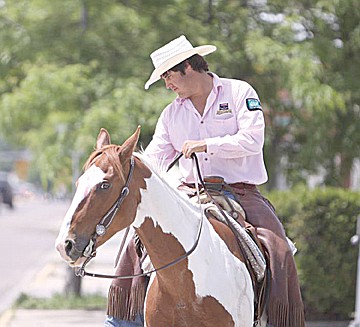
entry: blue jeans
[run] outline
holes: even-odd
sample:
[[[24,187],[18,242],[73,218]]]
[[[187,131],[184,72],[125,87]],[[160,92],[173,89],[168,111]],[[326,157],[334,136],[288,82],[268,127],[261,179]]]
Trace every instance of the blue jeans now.
[[[233,194],[230,192],[226,190],[223,191],[224,195],[225,195],[230,199],[235,200],[236,202],[236,200]]]
[[[143,327],[144,325],[144,316],[142,315],[137,315],[135,321],[124,320],[120,320],[112,316],[107,316],[107,317],[104,323],[104,327]]]

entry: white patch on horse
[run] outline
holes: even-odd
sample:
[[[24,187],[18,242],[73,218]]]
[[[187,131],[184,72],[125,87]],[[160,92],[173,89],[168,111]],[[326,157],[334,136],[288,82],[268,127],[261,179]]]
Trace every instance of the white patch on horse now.
[[[217,299],[232,316],[236,327],[250,327],[253,323],[253,291],[250,276],[244,264],[229,251],[224,241],[220,238],[206,218],[204,218],[203,228],[197,249],[188,257],[188,268],[192,271],[196,292],[201,297],[211,296]],[[133,226],[140,227],[146,217],[151,217],[155,224],[159,225],[165,233],[172,234],[187,251],[193,246],[197,236],[201,217],[201,210],[180,195],[154,172],[150,178],[146,179],[147,189],[142,191],[142,200],[138,207],[138,211]],[[216,267],[224,267],[217,271]]]
[[[73,216],[77,208],[82,201],[90,192],[92,188],[98,184],[103,181],[105,174],[98,166],[93,165],[88,169],[85,172],[78,180],[77,189],[71,204],[63,220],[60,231],[55,243],[55,248],[64,241],[67,236]]]

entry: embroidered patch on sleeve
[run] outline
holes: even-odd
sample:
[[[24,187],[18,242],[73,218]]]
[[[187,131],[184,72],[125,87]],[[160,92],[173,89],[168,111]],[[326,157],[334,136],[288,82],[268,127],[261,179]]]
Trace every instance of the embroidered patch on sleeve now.
[[[259,99],[253,98],[248,98],[247,100],[246,98],[246,103],[248,110],[262,110],[261,104]]]

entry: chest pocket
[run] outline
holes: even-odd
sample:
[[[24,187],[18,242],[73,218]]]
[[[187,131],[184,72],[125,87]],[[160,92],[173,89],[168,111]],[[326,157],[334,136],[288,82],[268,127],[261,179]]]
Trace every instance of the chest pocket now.
[[[231,113],[227,113],[215,117],[207,122],[207,131],[210,137],[215,137],[219,136],[232,135],[236,133],[237,133],[238,129],[236,117]]]

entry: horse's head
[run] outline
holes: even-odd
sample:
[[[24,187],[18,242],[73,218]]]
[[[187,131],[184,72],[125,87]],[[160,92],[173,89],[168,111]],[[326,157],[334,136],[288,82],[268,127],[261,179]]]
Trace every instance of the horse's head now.
[[[145,175],[150,172],[145,169],[137,169],[142,163],[138,160],[134,161],[133,152],[136,146],[140,132],[140,128],[120,146],[111,144],[109,133],[102,128],[97,138],[96,149],[89,157],[84,167],[84,174],[78,179],[76,192],[69,209],[66,214],[56,241],[56,248],[68,263],[75,266],[81,265],[95,250],[99,246],[104,243],[116,233],[130,225],[135,217],[138,204],[141,198],[140,189],[146,187],[144,180]]]

